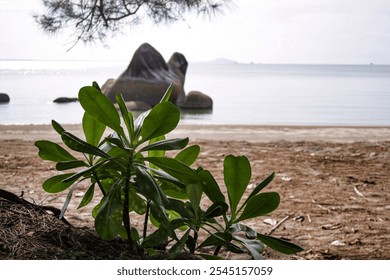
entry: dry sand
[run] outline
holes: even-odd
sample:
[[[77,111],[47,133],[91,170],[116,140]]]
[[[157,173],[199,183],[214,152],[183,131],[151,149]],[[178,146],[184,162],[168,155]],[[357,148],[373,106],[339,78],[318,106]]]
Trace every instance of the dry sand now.
[[[277,176],[267,189],[279,192],[282,200],[279,208],[269,216],[250,221],[250,225],[264,233],[272,232],[273,236],[285,238],[302,246],[306,250],[292,257],[270,253],[269,258],[328,259],[390,259],[390,127],[295,127],[291,126],[181,125],[170,137],[190,137],[192,143],[201,144],[201,153],[196,163],[210,170],[220,184],[223,185],[222,164],[225,154],[248,155],[252,165],[252,184],[259,182],[275,170]],[[0,126],[0,187],[18,194],[23,193],[25,199],[60,208],[67,194],[48,194],[42,191],[41,185],[44,180],[55,173],[53,165],[38,158],[34,141],[40,139],[49,139],[59,142],[59,137],[49,125],[19,126]],[[90,209],[76,210],[84,190],[80,189],[68,211],[66,217],[73,225],[91,226]],[[82,135],[80,125],[68,125],[64,127],[77,135]],[[273,228],[273,223],[281,222],[277,228]]]
[[[212,140],[235,141],[261,142],[282,141],[320,141],[338,143],[385,141],[390,140],[390,127],[345,127],[341,126],[337,127],[302,126],[276,126],[234,125],[179,125],[177,129],[171,133],[171,137],[189,137],[193,140]],[[42,139],[54,140],[59,139],[58,134],[52,129],[51,125],[0,125],[0,140],[11,139],[17,139],[31,141]],[[81,125],[76,124],[74,125],[63,125],[67,130],[79,136],[83,135]]]

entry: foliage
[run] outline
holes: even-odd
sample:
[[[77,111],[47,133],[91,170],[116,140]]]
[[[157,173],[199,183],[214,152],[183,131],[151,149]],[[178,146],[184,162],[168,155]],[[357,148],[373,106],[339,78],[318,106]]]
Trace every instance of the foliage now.
[[[211,15],[221,12],[223,6],[227,5],[230,0],[188,0],[182,1],[168,0],[148,0],[144,1],[134,0],[129,0],[125,1],[121,0],[86,0],[82,1],[68,0],[41,0],[47,12],[40,14],[35,14],[34,17],[36,21],[44,31],[51,33],[56,33],[64,29],[69,28],[74,29],[72,33],[75,38],[75,44],[80,40],[85,43],[97,40],[103,41],[109,33],[115,34],[119,32],[123,26],[135,25],[140,23],[145,18],[150,18],[155,24],[166,23],[170,23],[179,20],[183,20],[186,13],[195,12],[200,15]]]
[[[186,250],[194,254],[200,249],[211,246],[215,248],[214,255],[201,255],[205,258],[216,258],[222,247],[235,253],[249,252],[254,259],[260,259],[265,245],[287,254],[299,252],[301,248],[291,243],[258,233],[242,222],[268,214],[279,206],[280,198],[276,192],[261,192],[273,179],[274,173],[257,185],[244,201],[243,197],[251,178],[251,166],[246,156],[227,156],[224,161],[224,179],[228,196],[227,200],[211,173],[201,167],[195,169],[191,167],[195,162],[200,150],[199,145],[189,145],[189,138],[166,139],[166,134],[175,129],[180,119],[180,113],[177,107],[168,101],[172,90],[172,84],[158,105],[134,119],[132,113],[128,111],[120,93],[116,97],[119,107],[119,113],[112,103],[101,91],[95,82],[92,86],[82,87],[79,92],[79,101],[85,111],[82,122],[85,141],[67,131],[58,122],[52,121],[52,126],[59,134],[66,148],[54,142],[43,140],[34,143],[39,149],[39,156],[44,160],[50,160],[56,164],[56,169],[61,172],[43,182],[43,189],[51,194],[69,190],[60,216],[66,211],[74,191],[82,186],[81,182],[86,181],[89,187],[77,208],[82,208],[89,204],[94,196],[101,197],[100,202],[94,206],[92,214],[95,219],[95,229],[100,238],[107,240],[120,236],[128,239],[129,249],[132,254],[153,254],[167,247],[173,256]],[[140,215],[145,219],[142,230],[133,226],[130,219],[131,215]],[[206,209],[202,209],[201,202],[206,195],[212,204]],[[197,239],[201,231],[205,231],[207,238],[201,242]],[[155,227],[154,231],[148,235],[147,228],[151,222]],[[175,156],[169,156],[166,151],[178,151]],[[81,156],[73,156],[75,152]],[[111,133],[106,132],[110,128]]]

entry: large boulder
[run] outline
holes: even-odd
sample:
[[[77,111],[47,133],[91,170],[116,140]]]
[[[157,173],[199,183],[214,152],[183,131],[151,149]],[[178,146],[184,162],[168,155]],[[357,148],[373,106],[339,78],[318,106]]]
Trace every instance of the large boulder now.
[[[9,103],[10,101],[10,97],[5,93],[0,93],[0,103]]]
[[[102,87],[102,91],[107,95],[109,99],[115,102],[115,95],[120,92],[123,96],[125,101],[140,101],[147,104],[152,107],[158,103],[171,83],[174,83],[173,91],[170,100],[174,103],[180,106],[184,101],[185,97],[184,86],[184,79],[188,64],[185,58],[182,54],[175,53],[167,64],[164,60],[161,54],[148,43],[143,43],[136,51],[127,69],[115,80],[110,80]]]
[[[188,63],[186,59],[183,54],[176,52],[171,56],[167,64],[170,71],[173,73],[174,73],[182,82],[184,86],[186,72],[188,67]]]
[[[198,91],[192,91],[187,94],[187,95],[184,102],[181,106],[182,108],[187,109],[212,109],[213,105],[213,103],[212,99],[208,96]]]

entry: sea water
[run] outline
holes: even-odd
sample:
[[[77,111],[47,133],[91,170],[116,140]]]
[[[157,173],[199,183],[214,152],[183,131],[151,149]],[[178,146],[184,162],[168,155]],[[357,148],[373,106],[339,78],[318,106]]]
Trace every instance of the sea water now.
[[[244,124],[267,125],[317,125],[390,126],[390,65],[291,65],[220,63],[190,63],[187,72],[184,91],[198,90],[210,96],[214,103],[213,109],[204,111],[182,111],[181,123],[190,124]],[[10,97],[10,103],[0,105],[0,124],[49,124],[52,119],[64,124],[80,123],[83,111],[79,103],[56,104],[52,101],[58,97],[77,97],[78,91],[82,86],[90,85],[96,80],[101,86],[108,78],[117,78],[127,67],[128,62],[112,61],[0,61],[0,92],[7,93]]]

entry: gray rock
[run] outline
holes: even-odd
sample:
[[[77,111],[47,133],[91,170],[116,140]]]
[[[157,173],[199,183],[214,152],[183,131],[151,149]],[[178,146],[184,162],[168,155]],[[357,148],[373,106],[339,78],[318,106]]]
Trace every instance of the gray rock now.
[[[182,105],[181,108],[186,109],[212,109],[213,105],[213,103],[212,99],[208,96],[198,91],[192,91],[187,94],[185,101]]]
[[[177,54],[173,56],[169,65],[165,62],[161,54],[150,45],[146,43],[140,46],[136,51],[127,69],[114,81],[109,81],[102,87],[102,91],[107,95],[109,99],[115,102],[115,94],[121,93],[125,101],[141,101],[152,107],[160,101],[166,90],[172,82],[175,83],[171,97],[172,102],[179,105],[183,102],[185,97],[184,86],[184,78],[187,67],[187,63],[183,55]]]
[[[183,54],[176,52],[171,56],[171,57],[167,63],[169,70],[177,75],[184,85],[186,72],[188,67],[188,63],[186,59]]]
[[[60,98],[57,98],[52,102],[57,103],[64,103],[77,102],[78,100],[78,98],[62,97],[58,97]]]
[[[10,96],[9,98],[8,94],[4,93],[0,93],[0,103],[9,103],[10,101]]]
[[[103,93],[107,93],[109,89],[113,86],[116,80],[111,78],[112,79],[108,79],[103,85],[102,87],[101,85],[101,90]]]

